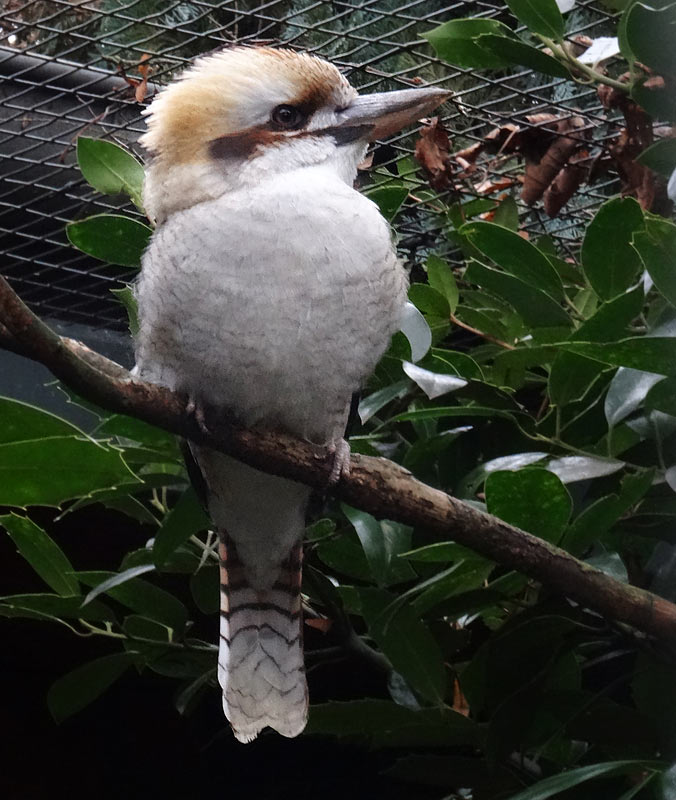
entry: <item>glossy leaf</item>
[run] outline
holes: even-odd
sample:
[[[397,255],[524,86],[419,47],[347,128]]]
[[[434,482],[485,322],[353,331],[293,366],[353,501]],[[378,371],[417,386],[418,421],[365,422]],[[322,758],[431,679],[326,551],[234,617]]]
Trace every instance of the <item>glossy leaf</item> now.
[[[12,398],[0,397],[0,418],[2,422],[0,429],[0,444],[28,441],[55,437],[78,436],[86,438],[86,434],[80,429],[71,423],[44,410]]]
[[[666,178],[670,178],[676,166],[676,138],[669,137],[659,140],[648,147],[640,154],[636,160],[641,164],[648,167],[659,174]]]
[[[612,366],[620,366],[652,373],[659,375],[676,375],[676,340],[664,337],[632,337],[615,342],[601,343],[578,343],[574,342],[561,344],[561,348]]]
[[[526,325],[534,327],[545,327],[570,326],[572,323],[567,313],[558,303],[543,291],[524,281],[509,274],[485,266],[477,262],[471,262],[466,271],[465,276],[466,280],[479,285],[483,288],[505,299],[515,310],[523,320]]]
[[[395,183],[389,183],[383,186],[378,186],[368,192],[368,198],[378,205],[382,215],[389,221],[393,220],[407,197],[409,192],[406,187]]]
[[[634,198],[616,198],[608,201],[602,205],[587,228],[583,242],[581,256],[585,273],[592,287],[602,299],[611,299],[629,288],[637,280],[640,261],[637,252],[631,247],[632,237],[643,225],[644,220],[641,208]]]
[[[133,337],[139,333],[138,312],[138,306],[136,296],[131,285],[127,285],[122,288],[110,290],[124,306],[127,316],[129,331]]]
[[[633,290],[620,295],[610,301],[605,303],[571,335],[570,341],[611,341],[622,337],[632,320],[640,314],[644,298],[642,287],[638,286]],[[601,368],[597,362],[566,352],[562,352],[557,355],[552,364],[549,377],[549,392],[552,403],[562,405],[581,398],[598,375]]]
[[[522,41],[494,34],[480,35],[476,40],[477,45],[486,50],[494,56],[508,61],[515,65],[523,66],[549,76],[558,77],[569,77],[570,73],[562,63],[541,50]]]
[[[502,226],[490,222],[474,221],[465,224],[458,232],[469,240],[471,244],[511,275],[544,292],[556,301],[563,298],[562,281],[546,256],[536,247],[517,233]]]
[[[400,330],[409,342],[411,351],[411,359],[414,363],[423,358],[431,346],[432,342],[432,336],[429,325],[422,314],[413,303],[407,301],[403,310]]]
[[[93,600],[99,595],[108,591],[129,581],[138,576],[155,570],[154,564],[142,564],[142,565],[131,567],[119,573],[114,574],[97,584],[87,595],[84,602],[85,605]]]
[[[450,63],[464,67],[477,68],[497,68],[508,66],[510,62],[485,50],[479,46],[476,40],[481,34],[495,34],[509,37],[513,37],[511,30],[505,25],[497,20],[487,19],[456,19],[445,23],[434,29],[423,34],[432,46],[439,57]]]
[[[73,246],[86,253],[105,262],[133,268],[140,268],[142,255],[148,244],[152,232],[151,228],[137,220],[126,216],[110,214],[99,214],[80,221],[69,223],[66,228],[67,237]]]
[[[557,543],[561,537],[570,517],[572,506],[570,496],[559,478],[554,474],[545,470],[531,467],[517,471],[491,472],[486,481],[486,499],[488,511],[511,524],[550,542]]]
[[[78,578],[87,586],[98,587],[106,581],[111,582],[105,590],[107,595],[131,609],[137,613],[162,623],[177,631],[182,631],[187,619],[187,611],[184,605],[172,595],[148,582],[137,577],[133,577],[120,580],[120,574],[107,571],[85,571],[76,573]],[[146,565],[145,572],[153,569],[153,565]]]
[[[506,0],[508,6],[516,17],[533,32],[555,39],[560,39],[563,35],[565,28],[564,21],[555,0]]]
[[[41,594],[23,594],[11,595],[0,598],[0,616],[55,620],[66,619],[84,619],[94,621],[115,621],[115,615],[109,608],[99,601],[95,601],[83,607],[84,597],[80,595],[65,596],[41,593]]]
[[[156,565],[160,568],[177,548],[188,540],[192,536],[208,527],[210,523],[209,518],[192,487],[189,487],[181,496],[175,505],[165,517],[155,536],[153,547],[153,558]]]
[[[423,368],[417,365],[404,361],[402,367],[407,376],[418,385],[421,390],[426,394],[429,399],[433,399],[467,386],[467,381],[452,375],[434,372]]]
[[[127,654],[119,653],[102,657],[84,664],[60,678],[50,687],[47,697],[47,701],[51,714],[58,724],[86,707],[95,700],[124,673],[131,664],[131,659]]]
[[[650,217],[645,220],[645,226],[634,233],[632,244],[659,291],[672,305],[676,307],[676,226],[667,220],[655,217]]]
[[[142,193],[144,177],[144,167],[129,151],[110,141],[79,136],[77,140],[77,156],[78,164],[84,178],[95,190],[107,194],[126,193],[138,208],[142,210]]]
[[[59,506],[64,501],[122,484],[134,485],[140,483],[126,465],[120,452],[113,448],[96,444],[93,440],[69,436],[54,436],[46,438],[0,444],[0,505],[19,507],[34,505]]]
[[[79,583],[73,574],[73,568],[70,562],[62,550],[46,532],[29,518],[14,514],[0,515],[0,526],[4,527],[21,554],[30,564],[36,572],[54,591],[63,596],[76,595],[80,592]]]
[[[342,511],[355,529],[362,546],[372,574],[377,584],[384,588],[392,579],[403,580],[413,577],[414,573],[404,562],[397,558],[398,554],[410,549],[411,529],[403,525],[386,521],[380,522],[367,513],[342,504]]]
[[[640,62],[647,65],[661,75],[676,76],[676,50],[674,46],[674,32],[676,28],[676,3],[670,3],[661,8],[656,7],[659,3],[637,2],[628,10],[626,25],[626,38],[631,51]]]
[[[360,402],[358,408],[358,414],[363,425],[379,411],[395,399],[404,395],[407,391],[411,389],[411,383],[407,380],[403,380],[385,387],[363,398]]]
[[[437,644],[427,628],[418,618],[410,606],[399,609],[391,619],[387,620],[383,613],[396,597],[385,590],[367,588],[359,591],[364,617],[368,624],[370,634],[391,662],[395,670],[401,674],[410,686],[431,702],[438,704],[442,703],[446,690],[446,676],[442,656]]]
[[[636,773],[640,774],[646,770],[659,771],[664,764],[656,761],[648,761],[632,760],[630,761],[622,761],[602,762],[569,770],[542,780],[530,788],[509,797],[508,800],[545,800],[594,779],[619,775]]]
[[[427,259],[425,263],[428,277],[429,285],[447,299],[451,315],[454,313],[458,303],[459,294],[454,275],[448,263],[436,255],[432,254]]]
[[[367,699],[345,702],[334,702],[312,705],[306,733],[312,735],[327,735],[360,739],[366,737],[374,747],[450,746],[477,742],[480,737],[478,726],[466,717],[449,709],[429,709],[413,710],[385,700]]]

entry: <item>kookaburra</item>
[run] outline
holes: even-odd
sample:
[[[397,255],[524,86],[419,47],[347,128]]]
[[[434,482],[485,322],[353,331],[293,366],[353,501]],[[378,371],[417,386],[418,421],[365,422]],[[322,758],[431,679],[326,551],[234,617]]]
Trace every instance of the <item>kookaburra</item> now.
[[[396,256],[391,230],[375,204],[352,188],[369,142],[387,136],[431,111],[449,95],[439,88],[423,88],[360,96],[334,66],[316,57],[281,49],[236,47],[202,58],[158,94],[148,111],[148,129],[141,142],[150,154],[144,192],[145,209],[156,224],[137,287],[139,330],[136,342],[137,371],[143,378],[184,393],[195,407],[216,409],[245,425],[282,430],[335,451],[337,472],[344,471],[350,456],[343,439],[351,397],[369,375],[400,325],[408,279]],[[304,518],[310,490],[299,483],[265,474],[204,446],[191,446],[206,484],[209,514],[220,535],[221,591],[219,674],[225,712],[239,741],[249,742],[267,725],[292,738],[305,728],[308,702],[302,651],[300,582]]]

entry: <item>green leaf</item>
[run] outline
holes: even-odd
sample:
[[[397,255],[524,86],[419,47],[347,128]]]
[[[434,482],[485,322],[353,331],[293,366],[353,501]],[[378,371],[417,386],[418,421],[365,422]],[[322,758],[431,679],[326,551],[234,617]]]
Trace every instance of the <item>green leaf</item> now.
[[[561,343],[557,346],[561,348],[609,365],[627,367],[637,370],[654,373],[658,375],[676,375],[676,339],[667,337],[630,337],[619,341],[606,343],[572,342]]]
[[[139,333],[138,310],[138,306],[135,294],[131,285],[127,285],[122,288],[109,290],[115,295],[125,308],[127,315],[129,331],[133,337]]]
[[[170,641],[170,629],[166,626],[162,624],[143,616],[133,614],[126,617],[122,626],[126,634],[133,639],[148,639],[163,643]]]
[[[478,743],[480,736],[478,725],[466,717],[449,709],[426,709],[414,710],[385,700],[365,699],[346,702],[331,702],[311,706],[306,734],[368,739],[372,747],[413,747],[417,746],[442,747]]]
[[[467,268],[465,275],[466,279],[503,298],[511,305],[527,326],[536,328],[543,327],[571,326],[572,322],[566,311],[560,306],[558,302],[532,284],[506,273],[483,265],[473,260]]]
[[[512,276],[520,279],[536,289],[540,289],[556,301],[562,300],[564,295],[561,279],[549,260],[538,248],[514,231],[495,223],[480,221],[465,223],[458,232],[470,241],[472,245]]]
[[[106,592],[110,597],[136,612],[142,615],[166,625],[176,631],[182,631],[187,620],[187,611],[184,605],[171,594],[137,577],[133,577],[122,582],[117,581],[113,586],[109,585]],[[119,578],[121,574],[108,571],[86,571],[76,573],[77,577],[86,585],[92,587],[97,587],[105,581],[115,578]],[[152,565],[145,566],[153,569]]]
[[[57,680],[50,688],[47,697],[48,706],[55,721],[59,723],[86,707],[100,696],[108,687],[114,683],[131,664],[131,658],[126,654],[120,653],[99,658],[80,666]]]
[[[514,197],[510,195],[503,200],[498,206],[494,213],[493,222],[496,224],[513,231],[518,231],[519,227],[519,209]]]
[[[49,594],[18,594],[0,598],[0,616],[58,620],[64,618],[83,619],[95,621],[115,621],[115,614],[101,602],[95,601],[83,608],[84,597],[80,595],[64,597],[59,595]]]
[[[0,429],[0,444],[19,442],[67,436],[80,436],[86,439],[86,434],[80,429],[71,423],[59,417],[44,410],[11,398],[0,397],[0,418],[2,422]]]
[[[196,605],[201,612],[208,615],[216,614],[220,608],[219,567],[215,563],[212,567],[211,563],[202,567],[190,577],[190,588],[193,599]]]
[[[356,531],[367,559],[372,575],[378,586],[383,587],[391,583],[413,578],[415,574],[409,566],[396,557],[400,554],[410,548],[411,529],[406,526],[386,521],[380,522],[368,513],[355,509],[345,504],[341,504],[341,509]]]
[[[626,34],[628,45],[638,61],[650,67],[659,74],[667,76],[676,76],[676,49],[674,43],[676,36],[676,2],[661,8],[650,7],[660,4],[637,2],[627,11]]]
[[[0,524],[8,533],[21,554],[31,565],[36,572],[54,591],[63,596],[76,595],[80,592],[79,583],[72,573],[73,568],[69,560],[60,548],[48,535],[44,530],[28,518],[13,514],[0,516]]]
[[[114,574],[95,586],[87,595],[84,602],[85,605],[93,600],[99,595],[107,592],[117,586],[121,585],[142,574],[156,570],[154,564],[144,564],[126,569],[122,572]]]
[[[387,386],[363,398],[360,402],[358,408],[358,414],[363,425],[373,416],[393,400],[402,396],[411,389],[411,382],[407,379]]]
[[[595,314],[583,323],[570,337],[570,341],[610,341],[620,338],[632,320],[640,314],[644,299],[643,288],[639,285],[633,290],[620,295],[609,302],[603,303]],[[597,362],[566,352],[561,352],[556,355],[551,367],[548,384],[551,402],[555,405],[563,405],[581,398],[586,392],[599,373],[599,367]]]
[[[138,209],[142,210],[142,193],[144,177],[144,169],[140,162],[129,152],[116,144],[108,141],[80,136],[77,140],[77,156],[78,164],[85,180],[97,191],[107,194],[127,193]]]
[[[505,0],[508,6],[516,17],[533,32],[556,40],[561,38],[565,31],[564,21],[555,0]]]
[[[480,35],[476,40],[476,44],[496,57],[504,59],[516,65],[523,66],[553,77],[570,77],[570,72],[561,62],[541,50],[522,41],[494,34]]]
[[[562,772],[538,782],[530,788],[509,797],[508,800],[545,800],[593,779],[636,773],[640,774],[646,770],[658,771],[665,767],[663,763],[650,760],[629,760],[621,761],[603,762]]]
[[[662,218],[651,216],[646,218],[644,227],[634,233],[632,244],[659,291],[672,305],[676,307],[676,225]]]
[[[153,548],[153,558],[156,566],[160,569],[175,550],[192,536],[210,526],[209,518],[202,506],[193,488],[188,487],[171,510],[164,518],[160,527],[156,533]]]
[[[392,221],[408,196],[409,191],[406,187],[397,183],[393,182],[386,185],[377,187],[368,191],[367,197],[374,202],[379,208],[382,214],[388,221]]]
[[[446,298],[451,314],[454,313],[458,303],[459,295],[457,286],[453,272],[447,262],[432,253],[427,259],[425,265],[430,286]]]
[[[472,551],[454,542],[435,542],[435,543],[404,552],[399,554],[401,558],[405,558],[409,560],[427,563],[446,563],[453,562],[470,558],[481,558]]]
[[[174,461],[182,461],[182,456],[178,444],[178,440],[175,435],[133,417],[120,414],[114,414],[101,421],[94,432],[97,438],[116,437],[138,443],[148,449],[168,454]]]
[[[439,705],[443,702],[446,691],[446,676],[442,655],[436,642],[427,628],[418,618],[411,606],[406,606],[400,609],[391,617],[386,617],[383,613],[395,599],[394,595],[386,591],[378,589],[367,588],[359,590],[363,615],[369,627],[370,634],[390,661],[394,669],[403,676],[407,683],[429,701]]]
[[[450,63],[469,68],[498,68],[509,66],[509,62],[493,53],[485,50],[478,45],[477,38],[483,34],[495,34],[513,38],[511,30],[505,25],[497,20],[487,19],[456,19],[445,23],[434,29],[421,35],[432,45],[438,56]]]
[[[0,505],[19,507],[34,505],[59,506],[64,501],[122,484],[139,484],[138,480],[126,465],[119,450],[96,443],[90,439],[82,439],[71,436],[54,436],[49,438],[0,444]]]
[[[431,286],[421,283],[415,283],[410,286],[408,295],[410,300],[422,313],[432,315],[436,317],[442,317],[447,319],[450,315],[450,310],[449,303],[445,296]]]
[[[602,205],[587,228],[583,242],[581,254],[583,267],[588,280],[600,298],[608,300],[625,291],[635,282],[640,265],[640,260],[636,251],[631,246],[633,234],[643,227],[644,221],[643,213],[637,201],[630,197],[611,199]]]
[[[556,475],[544,469],[530,467],[517,471],[505,471],[491,472],[486,481],[486,500],[488,512],[513,525],[555,544],[559,541],[568,523],[572,507],[571,499],[565,487]]]
[[[663,379],[654,385],[647,393],[644,401],[646,409],[657,410],[676,417],[676,378],[672,377]]]
[[[659,140],[648,147],[637,157],[636,161],[641,164],[649,168],[668,179],[676,167],[676,138],[671,137]]]
[[[108,263],[134,268],[140,268],[142,256],[149,242],[152,232],[150,227],[133,218],[114,214],[99,214],[77,222],[69,223],[66,227],[67,237],[72,245],[87,254]]]
[[[316,551],[320,560],[332,570],[360,581],[371,582],[373,577],[368,561],[360,544],[351,537],[344,535],[337,538],[320,542]]]

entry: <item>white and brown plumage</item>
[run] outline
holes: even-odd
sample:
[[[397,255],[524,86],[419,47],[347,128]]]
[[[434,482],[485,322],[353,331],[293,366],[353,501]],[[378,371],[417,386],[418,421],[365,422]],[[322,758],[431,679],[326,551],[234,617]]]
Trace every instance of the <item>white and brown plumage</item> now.
[[[283,50],[235,48],[202,59],[154,99],[143,144],[151,154],[144,195],[147,212],[157,223],[137,288],[140,328],[137,338],[137,364],[141,376],[186,393],[198,403],[221,409],[244,424],[282,429],[319,444],[340,449],[351,396],[373,369],[399,324],[408,282],[394,251],[389,227],[374,204],[351,188],[368,141],[395,131],[433,109],[447,94],[438,89],[412,90],[360,97],[335,67],[315,57]],[[262,473],[205,447],[192,447],[208,489],[209,512],[221,535],[222,604],[219,673],[225,712],[239,741],[250,741],[266,725],[289,737],[301,733],[307,718],[307,694],[302,655],[300,592],[301,541],[309,490],[300,484]]]

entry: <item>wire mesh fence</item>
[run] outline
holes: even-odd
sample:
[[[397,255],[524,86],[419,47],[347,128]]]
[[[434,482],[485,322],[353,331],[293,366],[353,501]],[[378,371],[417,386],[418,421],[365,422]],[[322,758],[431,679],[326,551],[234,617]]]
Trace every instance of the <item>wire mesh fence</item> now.
[[[133,149],[145,126],[141,114],[156,89],[199,54],[234,44],[278,44],[310,51],[334,61],[360,90],[369,92],[427,84],[443,86],[455,92],[444,113],[444,124],[451,133],[453,150],[462,152],[506,124],[525,129],[541,124],[538,116],[546,112],[560,120],[580,118],[573,136],[585,146],[584,157],[596,161],[619,131],[615,120],[599,101],[595,88],[527,71],[488,73],[456,68],[440,61],[420,34],[449,19],[467,16],[497,18],[514,25],[502,2],[444,2],[440,0],[231,0],[88,0],[6,0],[0,16],[0,228],[3,271],[25,300],[44,315],[120,330],[126,329],[125,312],[111,291],[134,277],[128,268],[97,262],[69,246],[64,229],[67,222],[105,211],[135,212],[122,199],[98,195],[82,181],[74,155],[77,136],[107,137]],[[512,191],[518,200],[523,168],[513,153],[496,153],[475,165],[470,179],[434,193],[412,155],[416,136],[409,131],[379,145],[374,155],[375,169],[363,181],[402,181],[410,192],[396,220],[401,255],[412,269],[433,250],[456,260],[452,239],[447,236],[449,206],[473,198],[499,198]],[[602,200],[617,189],[617,177],[611,171],[581,190],[556,216],[547,216],[540,202],[531,207],[519,202],[522,227],[532,236],[552,234],[564,249],[578,247],[582,229]],[[614,32],[612,17],[596,0],[581,0],[569,16],[570,33],[596,37]],[[139,92],[138,85],[148,67],[151,84]]]

